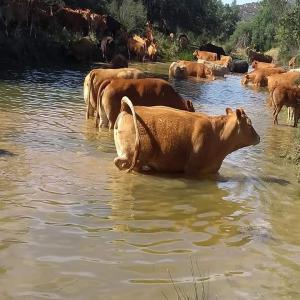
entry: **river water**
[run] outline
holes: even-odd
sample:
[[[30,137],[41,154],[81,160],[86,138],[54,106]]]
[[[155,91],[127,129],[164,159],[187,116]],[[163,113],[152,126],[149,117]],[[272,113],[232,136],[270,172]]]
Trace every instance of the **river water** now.
[[[91,121],[86,121],[82,89],[83,79],[88,70],[68,69],[27,69],[9,71],[0,74],[0,299],[85,299],[120,299],[124,300],[149,299],[179,299],[182,294],[201,299],[300,299],[300,187],[297,181],[295,169],[279,156],[290,147],[297,130],[286,126],[273,126],[270,111],[266,106],[266,92],[240,86],[240,76],[230,75],[226,79],[203,83],[194,81],[171,81],[176,90],[193,101],[196,109],[211,114],[224,114],[226,107],[243,107],[262,139],[259,145],[237,151],[225,159],[218,177],[204,180],[192,180],[176,176],[151,176],[121,172],[112,163],[116,156],[112,133],[104,130],[98,134]],[[140,67],[164,77],[167,73],[167,64],[146,65]],[[283,116],[279,122],[286,122]]]

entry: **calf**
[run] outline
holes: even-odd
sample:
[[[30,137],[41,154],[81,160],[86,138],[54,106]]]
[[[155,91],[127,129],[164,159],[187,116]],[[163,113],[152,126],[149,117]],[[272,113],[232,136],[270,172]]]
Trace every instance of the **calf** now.
[[[285,72],[287,73],[278,74],[274,74],[268,77],[267,76],[268,82],[268,89],[270,94],[268,102],[269,106],[272,106],[273,100],[273,92],[276,87],[282,87],[287,88],[294,87],[298,87],[300,82],[300,72]],[[290,107],[288,109],[288,122],[295,122],[294,116],[295,116],[294,108]]]
[[[274,124],[278,124],[278,118],[277,120],[278,115],[282,108],[284,106],[293,108],[294,114],[294,122],[293,127],[297,127],[298,120],[300,116],[299,114],[300,110],[300,88],[296,87],[281,87],[279,86],[274,89],[272,93],[272,100],[273,112]]]
[[[244,147],[260,143],[260,138],[252,126],[251,121],[247,116],[243,109],[238,109],[234,112],[229,108],[226,109],[226,115],[214,117],[198,113],[193,113],[162,106],[154,107],[133,107],[132,103],[127,97],[123,97],[122,102],[122,111],[117,118],[114,129],[114,139],[118,156],[114,161],[115,165],[121,170],[125,169],[130,170],[142,171],[146,168],[159,172],[184,172],[190,176],[198,176],[218,172],[225,157],[232,152]]]
[[[202,59],[208,61],[216,61],[218,58],[216,53],[209,52],[205,51],[196,50],[195,52],[194,50],[193,56],[197,58],[198,59]]]
[[[161,79],[151,78],[145,79],[126,79],[128,80],[121,79],[107,80],[102,83],[98,91],[97,104],[97,111],[100,117],[99,127],[108,127],[112,129],[120,111],[121,101],[122,97],[127,96],[131,98],[134,105],[154,106],[159,105],[163,105],[183,110],[194,111],[194,108],[190,100],[184,100],[173,88],[167,81]]]
[[[201,45],[199,48],[199,50],[203,51],[207,51],[215,53],[217,53],[217,59],[220,60],[221,58],[221,56],[225,56],[226,54],[223,48],[212,44],[210,43],[206,43],[208,44]]]

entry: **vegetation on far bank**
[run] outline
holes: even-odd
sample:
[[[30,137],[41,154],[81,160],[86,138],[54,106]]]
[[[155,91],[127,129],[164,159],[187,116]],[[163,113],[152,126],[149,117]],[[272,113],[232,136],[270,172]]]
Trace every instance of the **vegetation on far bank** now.
[[[283,0],[261,0],[261,6],[256,16],[250,20],[237,23],[236,29],[230,38],[227,44],[227,49],[231,50],[235,48],[243,48],[250,47],[262,52],[266,52],[273,48],[277,48],[279,51],[278,59],[282,62],[286,64],[289,59],[293,56],[297,56],[298,64],[300,63],[300,32],[299,28],[300,18],[300,0],[291,1]]]

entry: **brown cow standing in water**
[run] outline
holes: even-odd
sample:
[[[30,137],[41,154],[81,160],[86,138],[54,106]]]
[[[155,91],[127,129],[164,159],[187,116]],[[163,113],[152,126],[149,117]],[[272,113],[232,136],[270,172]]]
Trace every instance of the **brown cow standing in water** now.
[[[190,176],[198,176],[218,172],[225,157],[232,152],[244,147],[255,145],[260,142],[260,138],[254,129],[249,118],[243,109],[238,109],[234,112],[230,108],[226,108],[226,115],[213,117],[200,113],[194,113],[161,106],[146,107],[140,106],[133,107],[132,102],[125,96],[122,100],[122,111],[115,122],[114,133],[114,138],[118,156],[114,161],[116,166],[121,170],[123,169],[141,171],[148,169],[158,172],[183,172]]]
[[[126,96],[130,97],[134,105],[154,106],[158,105],[162,105],[188,111],[195,111],[191,101],[183,99],[166,80],[155,78],[148,78],[144,79],[116,79],[104,81],[99,88],[97,100],[97,116],[99,113],[100,120],[99,127],[108,127],[112,129],[120,111],[121,101],[122,97]]]

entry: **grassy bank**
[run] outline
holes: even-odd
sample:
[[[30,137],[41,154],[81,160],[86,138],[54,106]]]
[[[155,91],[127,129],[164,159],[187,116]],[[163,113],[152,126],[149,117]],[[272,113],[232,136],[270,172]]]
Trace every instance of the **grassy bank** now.
[[[286,160],[294,165],[295,165],[296,169],[297,176],[299,183],[300,181],[300,134],[299,130],[298,130],[297,134],[292,145],[292,146],[285,150],[283,154],[282,155]]]

